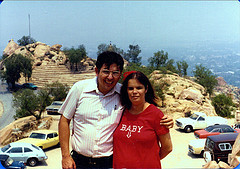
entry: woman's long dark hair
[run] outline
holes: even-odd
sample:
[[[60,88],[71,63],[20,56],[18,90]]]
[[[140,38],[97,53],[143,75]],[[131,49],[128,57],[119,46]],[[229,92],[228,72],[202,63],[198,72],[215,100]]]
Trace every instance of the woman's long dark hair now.
[[[129,99],[127,91],[128,83],[129,80],[131,79],[135,79],[139,81],[140,83],[144,85],[145,89],[147,89],[147,93],[145,95],[145,101],[156,106],[158,106],[158,104],[156,102],[158,99],[149,80],[142,72],[138,71],[137,71],[127,75],[127,76],[123,82],[120,93],[120,97],[122,106],[123,106],[128,109],[130,109],[132,104],[130,100]]]

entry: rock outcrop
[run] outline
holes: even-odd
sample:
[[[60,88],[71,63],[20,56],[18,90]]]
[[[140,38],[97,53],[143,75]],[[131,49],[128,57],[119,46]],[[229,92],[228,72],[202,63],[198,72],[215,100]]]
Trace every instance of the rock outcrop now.
[[[222,77],[217,77],[218,84],[215,88],[215,93],[213,94],[218,95],[216,94],[224,93],[226,95],[231,97],[234,103],[239,104],[240,96],[240,88],[230,85],[228,85]]]
[[[21,54],[24,56],[30,57],[33,61],[33,69],[37,66],[47,66],[49,62],[56,63],[54,64],[61,65],[67,65],[67,67],[70,67],[68,63],[68,59],[64,53],[61,49],[62,45],[58,44],[51,46],[41,42],[32,43],[25,46],[20,46],[12,40],[10,40],[7,46],[4,50],[3,55],[10,56],[13,54]],[[89,58],[82,60],[80,64],[81,70],[85,71],[89,70],[93,70],[95,66],[95,60],[90,58]]]
[[[29,131],[40,129],[49,129],[50,126],[52,122],[52,117],[48,117],[37,120],[36,119],[34,116],[26,116],[28,117],[20,118],[7,126],[4,128],[0,130],[0,146],[5,145],[18,140],[24,138],[24,134],[25,134]]]
[[[174,119],[177,118],[184,117],[186,113],[190,113],[196,112],[198,111],[203,112],[210,116],[212,116],[216,115],[215,109],[214,108],[211,104],[211,102],[209,96],[206,92],[203,86],[200,85],[196,83],[191,80],[181,77],[177,74],[161,74],[161,72],[156,70],[151,75],[150,80],[153,81],[154,85],[161,85],[165,84],[165,90],[163,90],[164,96],[164,102],[160,102],[161,108],[160,108],[164,113],[165,114],[170,114]]]

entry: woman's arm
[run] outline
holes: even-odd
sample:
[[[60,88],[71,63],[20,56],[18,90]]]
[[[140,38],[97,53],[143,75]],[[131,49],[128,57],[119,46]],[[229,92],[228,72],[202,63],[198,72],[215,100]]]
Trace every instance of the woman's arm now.
[[[158,137],[159,139],[161,144],[159,156],[160,156],[160,160],[161,160],[167,156],[172,150],[172,143],[170,135],[170,133],[166,133],[168,134],[160,135]]]

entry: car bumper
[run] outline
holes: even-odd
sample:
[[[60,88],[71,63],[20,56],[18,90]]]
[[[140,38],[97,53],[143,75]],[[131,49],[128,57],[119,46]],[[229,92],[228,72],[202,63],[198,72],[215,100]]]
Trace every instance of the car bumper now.
[[[46,156],[42,156],[44,157],[39,157],[38,160],[40,161],[47,160],[49,158]]]
[[[51,111],[47,110],[47,114],[50,115],[61,115],[57,112],[59,111]]]
[[[175,123],[177,126],[178,127],[181,129],[184,129],[183,124],[180,122],[176,120],[176,123]]]
[[[204,148],[195,148],[190,145],[188,147],[189,152],[195,154],[201,154],[201,153],[203,149]]]

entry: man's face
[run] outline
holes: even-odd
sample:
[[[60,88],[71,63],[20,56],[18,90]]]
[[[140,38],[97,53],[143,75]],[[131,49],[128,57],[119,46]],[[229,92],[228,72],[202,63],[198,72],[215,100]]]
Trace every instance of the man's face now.
[[[104,64],[99,71],[96,67],[95,70],[96,74],[98,78],[98,87],[99,91],[103,93],[104,95],[106,94],[113,89],[115,85],[116,85],[119,80],[121,76],[121,72],[117,64],[111,64],[109,68]]]

